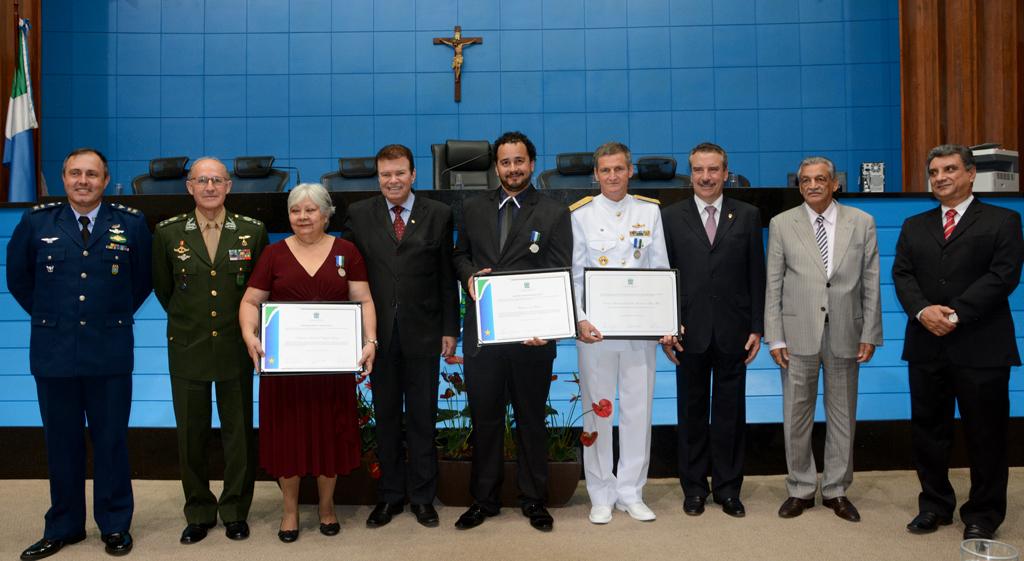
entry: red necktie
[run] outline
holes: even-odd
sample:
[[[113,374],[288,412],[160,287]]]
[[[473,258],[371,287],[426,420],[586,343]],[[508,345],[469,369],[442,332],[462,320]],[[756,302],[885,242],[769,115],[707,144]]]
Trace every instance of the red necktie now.
[[[397,239],[401,241],[404,234],[405,228],[405,223],[401,216],[404,209],[400,206],[396,206],[391,209],[395,214],[395,218],[393,222],[394,231]]]
[[[944,226],[944,235],[945,239],[949,238],[954,229],[956,224],[954,220],[957,213],[956,209],[950,209],[945,213],[946,219]]]

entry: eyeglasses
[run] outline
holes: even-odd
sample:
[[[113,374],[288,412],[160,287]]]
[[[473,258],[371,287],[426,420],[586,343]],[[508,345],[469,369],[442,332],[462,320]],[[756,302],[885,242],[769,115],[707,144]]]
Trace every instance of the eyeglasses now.
[[[205,185],[211,181],[215,186],[219,187],[224,185],[229,182],[231,182],[229,178],[214,176],[210,177],[204,176],[193,178],[189,178],[188,181],[194,184]]]

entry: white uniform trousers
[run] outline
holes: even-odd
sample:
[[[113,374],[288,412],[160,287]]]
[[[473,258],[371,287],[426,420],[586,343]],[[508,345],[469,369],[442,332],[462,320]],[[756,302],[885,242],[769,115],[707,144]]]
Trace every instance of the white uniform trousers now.
[[[584,467],[588,492],[593,505],[632,504],[643,500],[642,491],[647,479],[650,456],[651,434],[651,411],[655,378],[656,343],[643,341],[606,341],[590,344],[577,342],[582,406],[587,413],[583,417],[584,431],[597,432],[598,436],[593,445],[583,448]],[[613,415],[606,417],[597,416],[591,408],[603,398],[614,403],[618,389],[618,402]],[[619,427],[619,459],[617,469],[613,474],[612,425],[617,416]]]

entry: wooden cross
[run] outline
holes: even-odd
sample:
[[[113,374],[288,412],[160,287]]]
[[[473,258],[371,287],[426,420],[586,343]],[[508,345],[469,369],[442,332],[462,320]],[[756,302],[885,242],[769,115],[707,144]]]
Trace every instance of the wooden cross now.
[[[454,48],[454,54],[451,66],[454,73],[454,102],[461,102],[461,70],[464,60],[462,52],[464,46],[474,44],[483,44],[483,37],[462,37],[461,26],[456,25],[454,28],[454,33],[453,37],[443,37],[433,38],[433,45],[443,44]]]

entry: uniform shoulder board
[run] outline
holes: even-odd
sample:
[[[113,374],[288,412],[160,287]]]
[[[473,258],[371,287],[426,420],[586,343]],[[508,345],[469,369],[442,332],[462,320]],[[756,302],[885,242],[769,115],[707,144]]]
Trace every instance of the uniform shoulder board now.
[[[581,208],[589,203],[593,200],[593,196],[587,196],[571,204],[569,207],[570,212],[572,212],[580,208]]]
[[[235,219],[236,218],[259,226],[263,224],[262,222],[258,220],[244,215],[234,214]]]
[[[39,204],[32,207],[32,212],[37,212],[37,211],[59,207],[65,203],[62,201],[55,201],[57,202],[43,203]]]
[[[167,225],[175,223],[185,219],[187,217],[187,213],[181,214],[164,220],[158,223],[157,227],[163,227]]]
[[[112,204],[111,206],[117,209],[133,214],[138,215],[139,211],[137,209],[123,205],[123,204],[118,203],[116,204]]]
[[[658,205],[660,205],[660,201],[657,199],[652,198],[640,195],[633,195],[634,198],[638,200],[649,202]]]

